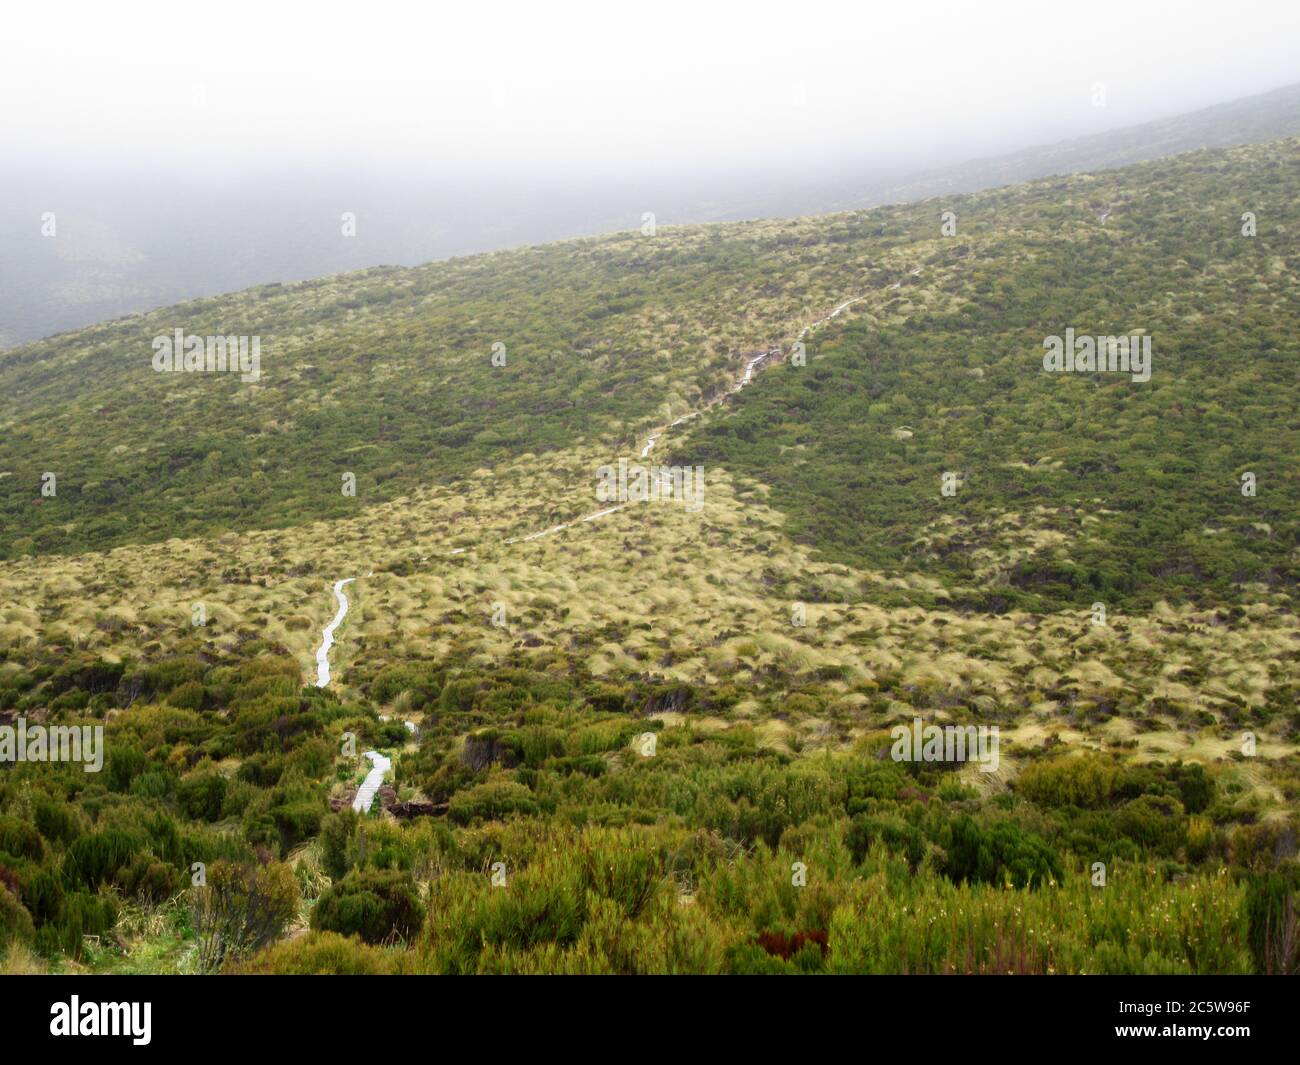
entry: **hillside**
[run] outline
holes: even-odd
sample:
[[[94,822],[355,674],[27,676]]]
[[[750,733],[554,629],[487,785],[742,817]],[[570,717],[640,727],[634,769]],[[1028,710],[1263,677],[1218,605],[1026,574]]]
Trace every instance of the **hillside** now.
[[[0,449],[0,516],[26,534],[7,546],[11,553],[85,550],[238,527],[267,527],[348,514],[424,485],[453,479],[528,451],[544,453],[585,440],[630,444],[637,431],[693,407],[728,385],[736,349],[766,344],[849,289],[882,285],[894,275],[871,261],[905,241],[868,235],[865,222],[844,220],[833,244],[821,246],[822,227],[800,222],[672,231],[672,237],[604,237],[409,269],[376,270],[187,304],[29,345],[0,357],[3,433]],[[246,384],[236,375],[155,373],[152,338],[186,334],[261,337],[261,379]],[[59,497],[33,506],[33,490],[45,470],[58,473]],[[346,500],[338,489],[343,471],[357,474],[358,495]],[[493,344],[504,345],[505,366],[492,364]]]
[[[835,166],[744,173],[742,178],[694,172],[592,177],[571,187],[548,180],[533,186],[497,172],[473,177],[434,166],[373,172],[340,160],[225,174],[203,181],[166,168],[52,166],[11,153],[6,170],[6,195],[0,203],[0,350],[114,317],[265,282],[320,277],[375,264],[407,264],[626,228],[649,208],[664,222],[708,222],[827,213],[971,192],[1063,174],[1096,171],[1202,148],[1219,148],[1300,136],[1300,84],[1183,114],[933,169],[913,158],[847,145],[848,157]],[[340,205],[347,205],[361,219],[355,237],[339,235]],[[57,216],[57,240],[43,235],[40,221],[47,210]]]
[[[1140,124],[963,163],[871,189],[867,199],[860,188],[842,190],[842,203],[862,206],[970,192],[1029,181],[1053,175],[1066,175],[1126,166],[1201,149],[1226,148],[1300,136],[1300,84],[1292,84],[1267,92]]]
[[[1037,610],[1105,601],[1148,610],[1162,597],[1223,604],[1275,593],[1291,598],[1297,587],[1300,428],[1295,419],[1298,252],[1293,184],[1300,158],[1290,140],[1268,150],[1201,153],[1096,176],[1057,180],[959,200],[960,238],[917,244],[916,270],[881,308],[826,336],[807,372],[784,366],[725,418],[717,419],[682,446],[683,453],[769,485],[794,537],[857,565],[920,570],[963,589],[962,598],[995,613],[1018,603]],[[1067,331],[1096,336],[1145,334],[1153,350],[1148,382],[1125,373],[1044,373],[1044,339]],[[1254,239],[1242,237],[1239,205],[1267,221]],[[960,479],[960,499],[940,494],[944,470]],[[1248,471],[1265,490],[1244,497],[1241,479]]]
[[[0,936],[23,944],[7,964],[54,971],[623,972],[1275,972],[1296,962],[1289,933],[1300,778],[1297,401],[1300,140],[1288,139],[900,206],[784,221],[676,227],[244,291],[105,324],[0,354],[0,716],[106,727],[105,771],[27,762],[0,770]],[[261,375],[155,373],[152,340],[174,333],[260,336]],[[1151,337],[1150,376],[1044,371],[1045,341],[1066,333]],[[603,499],[599,471],[620,462],[703,468],[700,506]],[[915,721],[997,730],[996,760],[891,758],[892,729]],[[276,900],[276,934],[210,952],[211,902],[257,890]],[[391,793],[352,811],[370,752],[392,759]],[[337,617],[328,688],[313,685],[324,629]],[[192,863],[218,871],[193,889]]]

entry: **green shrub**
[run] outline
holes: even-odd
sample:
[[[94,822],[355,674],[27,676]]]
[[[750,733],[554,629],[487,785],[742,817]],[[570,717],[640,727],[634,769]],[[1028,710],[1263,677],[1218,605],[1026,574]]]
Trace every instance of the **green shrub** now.
[[[149,841],[149,846],[156,858],[172,864],[180,864],[185,856],[185,850],[181,830],[176,821],[168,813],[158,812],[143,819],[142,826]]]
[[[38,862],[44,857],[45,849],[44,843],[36,827],[29,823],[13,817],[0,817],[0,852],[18,858],[22,858]]]
[[[243,958],[279,937],[298,909],[299,893],[293,871],[284,863],[272,862],[260,867],[217,861],[207,867],[205,885],[193,889],[191,916],[198,945],[200,971],[215,972],[229,959]]]
[[[163,863],[145,854],[137,854],[131,863],[117,873],[115,881],[126,897],[133,897],[155,904],[166,900],[181,890],[187,880],[179,868]]]
[[[410,876],[400,871],[364,868],[354,870],[324,893],[312,911],[311,924],[312,930],[337,932],[344,935],[357,935],[367,943],[376,944],[396,938],[407,941],[413,939],[423,923],[424,913]]]
[[[1296,876],[1293,870],[1290,875],[1276,872],[1251,876],[1247,883],[1246,910],[1249,923],[1249,942],[1257,973],[1267,975],[1300,975],[1300,909],[1297,905]]]
[[[474,957],[484,944],[529,950],[542,943],[553,943],[563,946],[576,942],[586,920],[586,893],[582,872],[555,864],[545,864],[539,867],[529,867],[510,879],[508,887],[492,889],[479,899],[460,929],[460,955],[468,959]]]
[[[64,874],[70,884],[83,886],[92,890],[109,881],[143,849],[143,841],[139,836],[116,829],[105,829],[78,838],[70,846],[64,858],[63,866]]]
[[[449,682],[443,687],[438,700],[439,709],[444,713],[465,713],[472,709],[480,687],[480,681],[473,679],[457,679]]]
[[[37,933],[35,945],[38,950],[48,955],[63,953],[75,958],[80,957],[86,936],[103,936],[111,930],[117,918],[117,908],[112,899],[83,891],[66,894],[60,918],[41,927]]]
[[[64,888],[57,876],[45,869],[36,869],[31,876],[26,879],[21,888],[22,900],[37,925],[60,921],[63,916],[65,896]]]
[[[437,676],[417,666],[401,665],[390,665],[381,670],[371,685],[369,695],[377,703],[386,704],[391,702],[404,692],[409,692],[410,709],[418,711],[438,700],[441,689]]]
[[[256,753],[244,759],[237,772],[237,778],[261,788],[269,788],[278,785],[285,768],[285,759],[279,755]]]
[[[378,975],[391,974],[401,966],[401,959],[353,938],[345,937],[333,932],[311,932],[294,940],[275,944],[261,951],[245,964],[233,967],[233,971],[243,973],[285,975]]]
[[[286,854],[299,844],[318,833],[327,809],[319,796],[312,790],[283,794],[283,800],[272,807],[270,813],[278,832],[281,852]]]
[[[113,791],[123,793],[127,792],[134,777],[143,771],[147,763],[147,755],[136,747],[128,745],[114,745],[109,752],[104,774],[107,786]]]
[[[323,777],[334,767],[335,749],[324,740],[313,736],[301,743],[286,759],[286,770],[297,771],[304,779],[315,780]],[[399,745],[408,737],[405,727],[399,723],[394,723],[399,733],[393,745]]]
[[[897,817],[859,815],[850,823],[846,836],[846,842],[855,863],[862,864],[872,843],[880,842],[892,853],[904,856],[914,871],[920,863],[925,851],[925,839],[919,828]]]
[[[183,683],[171,690],[167,696],[167,703],[178,708],[194,710],[200,710],[203,706],[205,698],[205,689],[201,682],[195,680]]]
[[[606,830],[598,829],[584,835],[578,856],[588,890],[617,904],[624,917],[635,918],[644,910],[665,875],[664,861],[658,851],[650,849],[632,832],[625,830]]]
[[[83,831],[84,818],[75,807],[54,799],[40,799],[34,805],[34,822],[41,835],[47,840],[68,843]]]
[[[1126,803],[1116,811],[1115,824],[1119,833],[1145,847],[1163,854],[1170,855],[1183,843],[1186,831],[1186,820],[1181,803],[1175,799],[1160,795],[1143,795]]]
[[[0,883],[0,946],[6,946],[14,940],[24,943],[31,943],[35,935],[35,930],[31,914],[15,894]]]
[[[1183,807],[1190,814],[1201,814],[1208,808],[1217,793],[1214,778],[1200,764],[1188,764],[1178,768],[1176,778]]]
[[[1118,772],[1114,764],[1099,756],[1085,755],[1081,757],[1067,757],[1031,764],[1020,773],[1015,785],[1017,792],[1034,802],[1048,807],[1069,806],[1088,808],[1098,808],[1108,804],[1117,781]]]
[[[212,822],[222,819],[224,802],[229,783],[226,778],[214,770],[208,770],[195,773],[181,780],[176,787],[176,798],[179,809],[187,818]]]
[[[349,808],[342,811],[328,815],[322,821],[320,835],[322,867],[331,878],[340,879],[346,874],[350,866],[348,854],[348,844],[359,819],[356,812]]]
[[[1059,883],[1063,875],[1060,859],[1045,841],[1012,822],[1003,821],[984,829],[968,816],[962,815],[951,823],[944,873],[956,883],[968,882],[998,885],[1009,883],[1016,888],[1041,886],[1051,879]]]
[[[198,658],[174,658],[151,665],[145,672],[146,681],[152,691],[160,693],[168,693],[185,684],[199,681],[203,677],[207,666]]]
[[[456,794],[450,799],[448,815],[454,821],[460,824],[467,824],[477,820],[499,820],[515,815],[536,815],[540,809],[531,791],[523,785],[511,780],[497,780],[487,782]]]
[[[170,794],[175,784],[175,780],[172,774],[166,770],[156,769],[150,769],[143,772],[132,779],[129,789],[129,794],[138,798],[163,800]]]

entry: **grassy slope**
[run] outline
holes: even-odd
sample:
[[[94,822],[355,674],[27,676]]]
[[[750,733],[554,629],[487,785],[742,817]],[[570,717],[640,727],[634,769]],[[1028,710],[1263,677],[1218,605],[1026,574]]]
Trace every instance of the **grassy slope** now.
[[[426,484],[450,481],[525,451],[548,451],[587,438],[630,441],[634,431],[691,408],[729,383],[735,351],[769,343],[875,278],[872,260],[900,241],[877,240],[878,225],[864,217],[670,230],[658,236],[601,238],[470,258],[408,270],[384,269],[203,300],[43,341],[0,356],[0,516],[10,534],[2,548],[10,554],[74,551],[231,528],[278,527],[347,514]],[[262,379],[255,385],[217,374],[165,375],[151,370],[151,340],[178,328],[191,335],[257,335],[262,341]],[[40,500],[40,476],[48,470],[58,475],[58,497]],[[357,474],[357,498],[341,495],[341,474]],[[505,344],[506,366],[494,368],[488,357],[494,343]]]
[[[408,370],[473,385],[474,403],[537,404],[550,440],[524,455],[504,437],[457,449],[426,471],[413,412],[394,414],[393,476],[341,518],[302,487],[323,465],[298,434],[257,507],[229,534],[213,505],[167,523],[170,480],[144,490],[146,465],[121,467],[143,495],[126,511],[82,493],[67,496],[74,528],[0,568],[0,709],[107,721],[113,762],[101,779],[25,765],[0,782],[0,859],[32,897],[41,871],[76,878],[67,856],[77,835],[128,832],[146,857],[99,884],[97,898],[133,898],[143,880],[166,888],[192,860],[286,858],[297,869],[301,923],[325,890],[322,814],[363,768],[335,754],[342,731],[394,755],[399,797],[449,803],[449,815],[401,827],[378,817],[346,837],[349,867],[396,862],[424,892],[431,916],[413,951],[373,957],[313,935],[266,958],[269,968],[370,966],[439,971],[891,970],[928,971],[1238,971],[1252,967],[1242,905],[1248,876],[1266,869],[1299,797],[1295,663],[1300,641],[1285,565],[1294,565],[1293,503],[1267,493],[1294,473],[1294,438],[1279,414],[1296,387],[1272,360],[1289,352],[1295,259],[1283,233],[1297,145],[1285,142],[953,200],[961,236],[940,238],[936,204],[825,219],[667,232],[654,240],[586,241],[429,269],[502,268],[501,292],[537,287],[527,318],[579,335],[565,308],[592,305],[594,289],[546,294],[539,261],[586,276],[594,256],[659,258],[663,304],[608,315],[656,369],[649,384],[632,358],[622,387],[587,425],[538,388],[552,373],[545,339],[518,344],[517,378],[490,378],[485,358],[436,354],[428,339],[389,351]],[[1215,416],[1196,421],[1208,473],[1233,469],[1238,438],[1262,455],[1260,497],[1274,532],[1204,604],[1158,570],[1112,598],[1106,627],[1058,580],[1015,595],[1015,574],[1101,557],[1132,566],[1118,549],[1131,516],[1238,527],[1188,473],[1182,409],[1199,401]],[[801,323],[859,292],[868,298],[811,341],[808,367],[777,366],[697,430],[666,435],[662,452],[709,464],[705,510],[640,506],[529,544],[500,541],[594,510],[595,467],[639,448],[640,433],[712,393],[739,370],[734,354],[796,332]],[[401,300],[311,326],[308,304],[335,286],[381,294],[409,272],[375,272],[270,295],[302,330],[336,352],[326,406],[339,441],[365,412],[367,388],[342,322],[373,336],[459,316]],[[1043,380],[1038,343],[1100,307],[1123,329],[1154,316],[1178,376],[1146,386]],[[889,725],[915,716],[1001,726],[1002,769],[902,766],[883,758]],[[94,330],[4,365],[52,403],[43,422],[58,429],[117,392],[81,371]],[[124,906],[95,968],[166,969],[188,965],[184,908],[155,898],[161,917]],[[963,866],[964,817],[990,832],[1003,824],[1061,856],[1013,891]],[[358,584],[333,657],[339,692],[302,690],[336,578],[375,569]],[[1245,323],[1225,374],[1206,373],[1166,291],[1186,295],[1204,321]],[[1136,492],[1079,460],[1081,427],[1142,440],[1145,449],[1116,456],[1146,477]],[[1262,204],[1258,243],[1195,252],[1195,234],[1233,228],[1242,198]],[[1096,751],[1113,776],[1075,808],[1060,752]],[[782,963],[755,936],[826,931],[830,953]],[[253,400],[288,422],[303,392],[303,373]],[[37,856],[16,823],[57,823],[47,803],[73,811]],[[248,418],[205,387],[172,402]],[[183,422],[162,404],[147,427],[150,452]],[[40,944],[77,942],[68,914],[43,920]],[[937,471],[966,472],[964,492],[941,509]],[[1085,878],[1089,861],[1107,861],[1116,890],[1094,895]],[[94,446],[50,429],[50,446],[94,463]],[[9,404],[5,416],[34,436],[42,410]],[[210,491],[232,489],[242,468],[210,464]],[[55,551],[99,536],[122,546],[69,557]],[[1201,795],[1179,759],[1211,767],[1212,791]],[[1190,235],[1168,237],[1173,199],[1187,206]],[[106,335],[152,336],[156,320],[102,327]],[[476,435],[499,424],[471,403],[463,416]],[[502,858],[512,886],[492,890],[485,871]],[[814,871],[808,891],[789,886],[794,860]],[[656,731],[660,753],[639,757],[633,738]],[[601,374],[579,366],[567,387],[600,386]],[[138,383],[120,351],[112,381]],[[208,605],[208,626],[189,626],[194,601]],[[1216,411],[1253,395],[1236,423]],[[1258,735],[1257,757],[1241,755],[1242,731]],[[401,718],[422,724],[420,743],[408,741]],[[507,627],[490,624],[493,604],[507,605]],[[1100,203],[1115,209],[1103,228],[1090,210]],[[690,342],[663,341],[670,320]]]
[[[1145,610],[1163,596],[1209,602],[1258,598],[1261,587],[1291,597],[1297,588],[1300,533],[1300,428],[1294,418],[1300,339],[1300,214],[1293,193],[1300,143],[1292,139],[1272,146],[1190,156],[973,197],[956,204],[961,236],[917,248],[923,270],[895,295],[905,321],[864,319],[826,337],[806,369],[788,366],[769,375],[730,415],[703,427],[681,452],[774,486],[773,504],[790,514],[792,533],[844,562],[926,574],[980,589],[973,601],[986,608],[1085,606],[1096,600]],[[1146,384],[1115,374],[1050,374],[1042,371],[1043,339],[1068,328],[1090,335],[1146,333],[1153,338],[1153,375]],[[911,303],[917,288],[958,296],[956,302]],[[1260,219],[1258,237],[1242,237],[1240,215],[1248,208]],[[939,488],[944,471],[957,473],[961,492],[945,498]],[[1259,494],[1243,498],[1240,477],[1253,471]],[[1094,211],[1111,211],[1103,226]]]

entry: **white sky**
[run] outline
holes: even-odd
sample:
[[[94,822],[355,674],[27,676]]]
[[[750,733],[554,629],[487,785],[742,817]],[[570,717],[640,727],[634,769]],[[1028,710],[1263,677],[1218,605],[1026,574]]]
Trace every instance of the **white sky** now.
[[[268,0],[67,3],[56,0],[7,6],[0,59],[0,166],[5,153],[210,163],[339,153],[389,162],[414,157],[455,169],[471,164],[560,172],[686,165],[706,167],[766,158],[782,170],[814,165],[826,154],[885,157],[926,152],[942,162],[1129,124],[1300,81],[1300,1],[1164,2],[1145,0],[1006,0],[853,2],[664,0],[635,6],[615,0],[458,0],[454,3],[375,0],[284,4]],[[1106,83],[1107,107],[1092,107],[1093,83]]]

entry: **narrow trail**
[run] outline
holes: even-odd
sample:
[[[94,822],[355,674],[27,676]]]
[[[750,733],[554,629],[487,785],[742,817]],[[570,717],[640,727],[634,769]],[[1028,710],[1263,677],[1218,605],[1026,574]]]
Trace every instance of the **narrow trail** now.
[[[331,678],[329,660],[329,652],[334,643],[334,633],[348,612],[350,602],[342,591],[346,585],[353,582],[356,578],[346,578],[336,582],[332,588],[339,605],[337,613],[331,622],[324,629],[322,643],[316,654],[317,670],[317,679],[316,686],[323,688],[329,685]]]
[[[742,375],[734,386],[711,399],[701,408],[683,415],[666,425],[652,430],[639,454],[645,459],[663,434],[709,411],[739,392],[751,382],[756,372],[763,364],[780,358],[784,346],[779,343],[747,359]],[[350,604],[342,589],[358,578],[345,578],[334,582],[333,591],[339,605],[336,615],[323,631],[322,643],[316,654],[318,687],[326,688],[331,680],[329,653],[335,642],[335,632],[346,616]],[[354,798],[353,809],[359,812],[367,812],[392,765],[391,760],[377,751],[366,751],[365,756],[373,765]],[[567,522],[561,523],[522,537],[509,537],[502,542],[507,545],[534,541],[580,524],[594,521],[623,509],[631,504],[620,503]],[[795,343],[801,341],[813,330],[837,317],[848,308],[867,297],[861,294],[843,302],[827,314],[805,325],[796,336]],[[464,554],[469,548],[462,547],[449,550],[448,555]],[[412,734],[418,732],[413,722],[404,723]]]
[[[334,643],[334,634],[348,612],[350,603],[343,590],[347,584],[354,582],[358,578],[345,578],[334,583],[333,591],[338,604],[338,609],[333,619],[324,629],[322,643],[316,654],[317,670],[317,687],[326,688],[331,680],[329,653]],[[351,808],[362,813],[369,811],[376,795],[391,767],[391,760],[378,751],[366,751],[364,756],[370,760],[372,767],[357,791]],[[406,721],[405,726],[413,734],[417,731],[414,722]],[[367,576],[374,575],[372,570]]]
[[[704,407],[681,416],[666,425],[653,430],[640,453],[640,458],[646,458],[659,439],[665,432],[705,413],[739,392],[750,383],[757,369],[766,362],[780,358],[784,348],[781,344],[777,344],[751,357],[747,361],[742,375],[734,386],[710,400]],[[795,343],[802,341],[812,330],[835,318],[849,307],[866,298],[864,294],[841,303],[826,315],[804,326],[796,336]]]
[[[391,768],[391,760],[379,752],[372,750],[365,752],[365,757],[371,761],[372,767],[357,792],[352,805],[354,811],[364,813],[369,811],[386,775]]]

